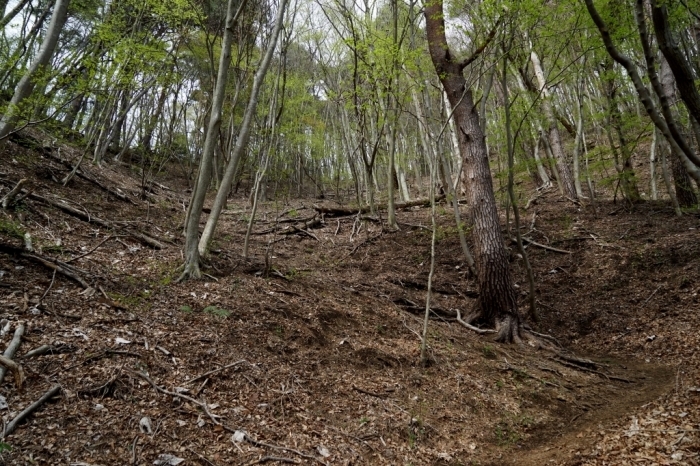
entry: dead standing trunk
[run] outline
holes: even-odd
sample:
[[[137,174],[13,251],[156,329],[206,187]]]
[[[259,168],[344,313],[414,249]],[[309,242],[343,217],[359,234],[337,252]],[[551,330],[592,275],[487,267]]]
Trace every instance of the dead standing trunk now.
[[[479,124],[479,116],[474,104],[472,93],[468,86],[462,71],[474,58],[461,61],[454,60],[446,40],[442,0],[435,0],[427,3],[424,10],[429,50],[435,68],[454,110],[453,115],[455,121],[460,152],[463,159],[463,171],[466,183],[466,193],[473,223],[474,252],[480,296],[478,314],[471,320],[498,327],[498,341],[511,342],[519,338],[520,321],[515,290],[513,286],[498,216],[484,136]]]

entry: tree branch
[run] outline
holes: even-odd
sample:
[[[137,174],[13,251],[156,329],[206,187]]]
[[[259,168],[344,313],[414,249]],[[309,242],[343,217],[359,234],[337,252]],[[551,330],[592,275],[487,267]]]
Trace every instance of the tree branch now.
[[[471,55],[459,63],[459,69],[463,70],[470,64],[476,60],[491,42],[495,36],[498,28],[502,22],[502,18],[499,18],[494,25],[494,26],[485,40],[477,49],[473,51]]]

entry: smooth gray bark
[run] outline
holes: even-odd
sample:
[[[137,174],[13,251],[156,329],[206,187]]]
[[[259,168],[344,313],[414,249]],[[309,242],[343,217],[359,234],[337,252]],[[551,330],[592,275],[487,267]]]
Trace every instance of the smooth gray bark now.
[[[223,39],[217,78],[212,103],[212,107],[200,163],[198,178],[192,196],[186,221],[185,238],[185,262],[183,272],[179,280],[190,278],[201,278],[201,273],[199,268],[200,254],[198,249],[199,231],[199,223],[211,177],[213,156],[218,140],[222,117],[222,109],[224,100],[229,67],[231,59],[231,48],[234,34],[235,14],[235,6],[238,0],[228,0],[226,23]],[[244,1],[237,10],[242,11]]]
[[[206,254],[220,215],[226,201],[238,167],[238,162],[247,147],[254,116],[256,110],[260,91],[275,50],[282,27],[288,0],[281,0],[278,9],[278,14],[266,53],[255,74],[249,99],[233,152],[228,163],[221,183],[199,242],[198,249],[198,255]]]

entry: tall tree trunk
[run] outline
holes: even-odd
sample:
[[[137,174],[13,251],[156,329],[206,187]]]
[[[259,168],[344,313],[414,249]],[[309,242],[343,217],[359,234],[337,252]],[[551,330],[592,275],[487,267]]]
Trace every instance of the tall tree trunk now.
[[[14,94],[5,113],[0,121],[0,141],[5,139],[15,128],[21,114],[20,106],[25,99],[31,95],[36,83],[35,78],[42,73],[42,70],[48,66],[55,50],[61,32],[67,18],[67,11],[70,0],[56,0],[56,2],[46,35],[37,56],[16,86]]]
[[[671,172],[673,173],[673,177],[677,201],[680,207],[687,208],[697,204],[697,196],[693,189],[689,174],[698,168],[689,163],[688,170],[684,167],[683,153],[672,149],[670,157]],[[674,76],[667,61],[662,57],[660,71],[660,81],[663,95],[671,102],[675,101],[676,90]],[[676,116],[671,108],[670,112],[674,113],[673,118]]]
[[[573,199],[577,199],[577,193],[573,178],[563,147],[555,113],[552,106],[550,92],[548,88],[540,60],[536,53],[533,49],[531,52],[531,59],[542,95],[542,109],[548,124],[548,136],[551,149],[555,159],[559,176],[559,181],[562,185],[565,195]]]
[[[700,120],[700,91],[697,86],[693,71],[671,30],[668,20],[668,13],[666,3],[658,0],[652,0],[652,18],[658,44],[673,73],[681,98],[687,106],[689,112],[696,120]]]
[[[225,28],[222,44],[217,79],[214,91],[210,119],[205,138],[196,186],[193,191],[186,220],[185,235],[185,260],[183,272],[179,279],[200,278],[201,274],[199,266],[200,258],[200,253],[198,249],[200,219],[211,176],[213,155],[215,150],[221,124],[222,107],[224,101],[229,67],[231,59],[231,47],[233,42],[236,4],[241,3],[238,9],[240,13],[246,1],[228,0]]]
[[[199,255],[206,254],[220,215],[230,191],[238,166],[239,159],[247,147],[250,136],[250,131],[257,106],[259,93],[271,61],[283,23],[288,0],[281,0],[278,7],[278,14],[267,50],[258,69],[255,74],[251,91],[234,149],[231,156],[215,199],[198,245]],[[218,127],[215,134],[218,134]]]
[[[472,93],[463,74],[463,69],[468,63],[455,61],[447,42],[442,0],[434,0],[425,4],[424,13],[430,55],[436,70],[453,108],[465,179],[467,184],[467,197],[473,223],[474,251],[480,295],[478,315],[473,320],[498,327],[498,341],[511,342],[519,338],[520,321],[515,290],[513,285],[499,220],[484,136],[479,125],[479,116],[474,104]]]

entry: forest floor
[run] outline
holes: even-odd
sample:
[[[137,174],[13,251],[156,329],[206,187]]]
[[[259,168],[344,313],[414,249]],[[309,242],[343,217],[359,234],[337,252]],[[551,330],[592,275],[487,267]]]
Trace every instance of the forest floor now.
[[[241,465],[245,464],[412,465],[553,465],[700,464],[700,265],[699,216],[692,212],[678,219],[665,202],[644,202],[631,208],[608,200],[577,206],[552,191],[539,195],[522,214],[527,238],[568,253],[531,246],[526,249],[534,269],[540,321],[531,327],[556,338],[564,348],[554,351],[533,345],[502,345],[461,327],[454,318],[456,308],[468,313],[477,297],[474,281],[467,275],[450,207],[439,204],[432,320],[429,329],[430,367],[417,364],[430,258],[430,209],[418,207],[398,212],[399,232],[352,216],[326,219],[308,228],[315,199],[261,205],[248,259],[240,257],[248,213],[247,200],[233,199],[222,216],[204,280],[174,283],[182,257],[181,225],[188,196],[181,184],[162,181],[140,201],[139,174],[124,168],[86,166],[66,188],[57,183],[68,171],[56,152],[29,138],[8,144],[1,152],[3,195],[23,177],[34,194],[0,216],[0,313],[3,349],[21,322],[27,326],[16,356],[27,378],[19,391],[11,375],[0,385],[0,413],[6,424],[51,388],[60,384],[60,394],[43,404],[0,443],[0,464],[142,465],[161,464]],[[527,279],[514,245],[509,245],[523,313],[527,310]],[[21,251],[24,231],[33,236],[34,258]],[[85,280],[83,285],[48,266],[64,269]],[[48,353],[32,357],[26,352],[48,344]],[[154,237],[164,246],[153,250]]]

